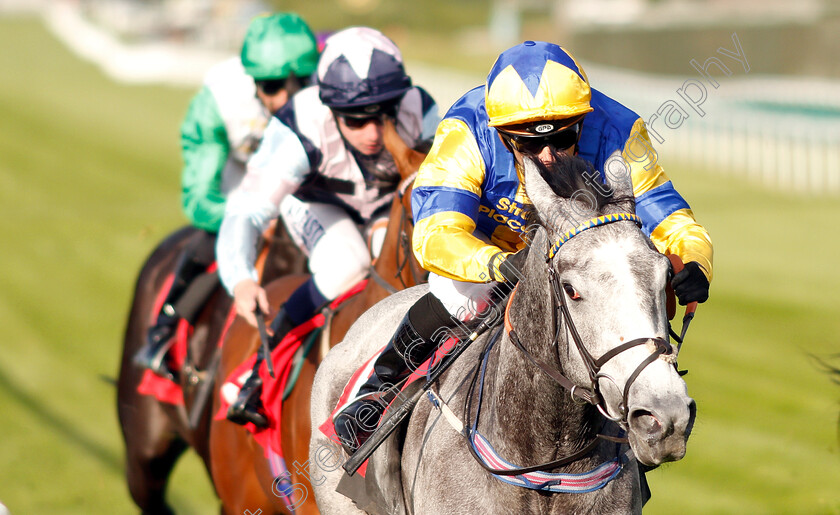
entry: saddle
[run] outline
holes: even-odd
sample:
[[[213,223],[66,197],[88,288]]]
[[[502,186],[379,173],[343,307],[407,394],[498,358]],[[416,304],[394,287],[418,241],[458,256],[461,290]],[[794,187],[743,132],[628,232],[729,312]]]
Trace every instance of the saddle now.
[[[248,422],[245,426],[264,450],[267,457],[272,453],[277,456],[283,457],[281,428],[283,402],[292,391],[302,364],[317,341],[322,337],[330,317],[348,300],[360,292],[366,287],[368,280],[365,279],[328,305],[323,311],[289,332],[272,351],[271,356],[275,377],[271,377],[265,364],[258,370],[263,383],[261,398],[264,411],[269,423],[267,428],[261,429]],[[257,355],[253,354],[230,373],[220,388],[220,408],[213,417],[217,420],[223,420],[231,403],[235,400],[242,385],[252,369]]]
[[[176,311],[181,315],[176,331],[166,355],[167,366],[175,375],[174,381],[156,374],[150,370],[145,370],[137,389],[138,393],[155,397],[160,402],[176,405],[184,405],[184,398],[179,376],[186,364],[188,343],[193,333],[194,327],[188,320],[194,320],[206,304],[209,298],[220,286],[215,262],[206,271],[193,280],[176,305]],[[148,325],[151,326],[161,309],[175,277],[171,274],[162,285],[157,294],[151,311]],[[235,312],[232,307],[219,340],[220,344],[235,316]]]
[[[437,365],[452,352],[459,343],[459,339],[454,336],[451,336],[441,344],[430,358],[421,364],[401,383],[394,386],[397,394],[386,396],[389,400],[380,423],[388,418],[389,411],[393,407],[397,407],[410,398],[421,388]],[[335,430],[334,421],[336,416],[359,397],[359,389],[373,374],[374,363],[385,348],[384,346],[366,360],[352,375],[343,389],[336,406],[328,419],[319,426],[319,430],[332,441],[339,445],[340,442]],[[369,463],[365,461],[355,476],[364,478]]]

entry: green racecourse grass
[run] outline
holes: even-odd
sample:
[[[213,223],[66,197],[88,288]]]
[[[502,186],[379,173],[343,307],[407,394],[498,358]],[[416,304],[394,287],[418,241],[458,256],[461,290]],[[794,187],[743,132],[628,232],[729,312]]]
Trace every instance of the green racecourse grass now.
[[[193,91],[155,87],[132,87],[111,83],[95,68],[74,58],[33,19],[0,19],[0,218],[0,328],[0,499],[16,514],[135,514],[122,477],[123,454],[115,407],[115,391],[100,376],[115,377],[124,325],[136,273],[148,253],[161,238],[184,221],[178,210],[179,166],[177,128]],[[698,401],[698,419],[685,459],[649,474],[654,496],[645,513],[840,514],[840,462],[836,430],[840,392],[808,357],[840,353],[840,318],[834,303],[840,280],[835,264],[840,248],[834,237],[840,210],[837,200],[805,198],[769,192],[731,177],[703,174],[665,162],[667,170],[711,233],[716,245],[716,275],[710,301],[699,309],[680,363],[689,369],[688,390]],[[170,496],[179,513],[207,514],[217,512],[213,493],[197,460],[190,453],[173,476]]]
[[[123,480],[123,454],[116,413],[115,388],[100,377],[116,377],[125,320],[138,268],[157,242],[184,221],[179,211],[180,166],[178,128],[192,92],[177,89],[115,85],[91,65],[80,61],[50,36],[40,23],[31,19],[0,18],[0,199],[0,326],[3,334],[0,355],[0,498],[14,514],[103,514],[136,513]],[[193,454],[176,471],[172,498],[180,513],[206,514],[217,512],[214,495]]]

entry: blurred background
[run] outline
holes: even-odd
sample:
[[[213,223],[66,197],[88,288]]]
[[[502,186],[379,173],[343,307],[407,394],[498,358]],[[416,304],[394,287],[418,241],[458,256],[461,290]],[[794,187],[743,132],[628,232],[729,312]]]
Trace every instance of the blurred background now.
[[[840,199],[840,1],[834,0],[493,0],[288,0],[0,0],[0,397],[0,500],[14,514],[81,513],[136,513],[123,481],[123,454],[111,381],[116,376],[124,327],[137,272],[154,245],[186,221],[180,211],[179,124],[208,67],[237,51],[251,17],[266,11],[298,11],[318,33],[359,24],[381,29],[403,49],[408,73],[437,99],[442,111],[467,90],[482,83],[498,52],[528,38],[560,43],[581,61],[594,87],[628,105],[647,121],[660,161],[715,242],[715,273],[710,300],[699,309],[681,356],[690,393],[698,402],[698,418],[685,459],[650,473],[653,497],[644,512],[840,514],[840,455],[838,451],[839,390],[822,363],[840,363],[840,313],[837,309]],[[180,514],[217,513],[213,490],[196,458],[188,453],[180,462],[170,483],[170,498]]]

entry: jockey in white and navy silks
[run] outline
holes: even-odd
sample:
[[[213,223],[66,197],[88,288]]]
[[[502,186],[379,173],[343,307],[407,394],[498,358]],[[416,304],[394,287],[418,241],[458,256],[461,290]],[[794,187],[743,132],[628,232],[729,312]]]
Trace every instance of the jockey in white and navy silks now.
[[[171,377],[164,358],[179,320],[183,317],[192,324],[201,307],[201,302],[178,303],[193,279],[204,271],[215,259],[216,236],[223,218],[227,195],[237,187],[245,174],[245,165],[258,146],[271,114],[284,105],[293,93],[306,84],[316,68],[318,59],[317,45],[312,31],[298,15],[290,13],[256,17],[250,24],[244,40],[240,56],[231,58],[212,67],[205,75],[202,88],[193,98],[181,126],[181,142],[184,165],[182,172],[182,208],[192,226],[199,230],[190,238],[179,257],[172,286],[154,325],[148,332],[147,343],[134,358],[136,363],[161,375]]]
[[[318,85],[300,91],[268,124],[262,144],[248,164],[247,174],[228,202],[217,245],[217,257],[221,280],[233,297],[239,314],[255,325],[255,307],[267,313],[269,308],[265,292],[258,284],[254,265],[256,240],[271,220],[280,215],[295,242],[307,254],[312,277],[293,293],[272,323],[274,345],[294,327],[311,318],[321,307],[366,277],[371,263],[371,250],[376,256],[384,235],[387,215],[400,178],[392,157],[384,148],[382,133],[383,116],[394,119],[397,131],[410,147],[428,148],[439,120],[436,104],[424,90],[413,85],[405,73],[399,49],[385,36],[371,28],[355,27],[334,34],[327,40],[318,68]],[[260,352],[256,363],[227,416],[237,423],[251,422],[261,428],[267,423],[258,402],[261,383],[257,370],[264,358]],[[372,243],[369,251],[366,236]]]
[[[409,366],[421,364],[440,343],[434,340],[442,329],[473,317],[477,300],[486,298],[498,281],[514,282],[525,255],[522,234],[528,200],[523,185],[522,155],[534,157],[548,165],[557,153],[575,154],[602,170],[611,153],[619,150],[630,170],[638,216],[643,220],[643,230],[661,252],[678,254],[687,265],[672,283],[681,303],[706,300],[712,272],[712,243],[706,230],[696,222],[687,201],[677,192],[659,164],[641,117],[616,101],[590,88],[586,75],[575,59],[558,45],[529,41],[501,53],[484,84],[468,92],[452,106],[436,130],[434,145],[420,169],[411,195],[414,219],[413,248],[419,263],[430,272],[429,293],[412,306],[391,341],[374,363],[374,373],[361,388],[357,399],[334,418],[336,431],[347,451],[352,453],[372,432],[358,423],[358,415],[363,412],[368,426],[375,426],[369,413],[382,411],[382,389],[402,381],[410,372]],[[593,179],[604,183],[603,176]]]

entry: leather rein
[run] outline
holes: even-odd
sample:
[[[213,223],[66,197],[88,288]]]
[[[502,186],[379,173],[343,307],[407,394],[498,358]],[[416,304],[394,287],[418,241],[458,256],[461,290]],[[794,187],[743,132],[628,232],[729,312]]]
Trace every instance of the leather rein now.
[[[410,246],[409,234],[411,221],[408,216],[405,208],[401,209],[399,243],[396,247],[396,257],[397,267],[394,278],[398,279],[404,289],[410,286],[402,279],[402,273],[407,265],[415,285],[421,282],[415,269],[410,262],[412,250]],[[371,264],[369,272],[371,278],[380,286],[391,294],[395,293],[399,290],[393,287]],[[401,182],[396,192],[398,202],[402,202],[410,187],[413,183],[416,177],[418,172],[414,172]]]
[[[565,233],[551,248],[546,258],[552,295],[554,335],[552,344],[559,354],[559,341],[564,322],[586,367],[590,383],[589,388],[579,386],[563,375],[557,367],[549,365],[532,355],[523,345],[506,315],[506,324],[510,340],[538,368],[569,392],[574,402],[593,404],[607,420],[617,423],[625,432],[628,428],[628,399],[631,386],[645,368],[662,356],[676,355],[676,350],[666,339],[658,337],[638,338],[614,347],[598,358],[593,357],[584,344],[569,311],[565,292],[552,265],[553,259],[563,244],[584,230],[619,221],[632,221],[641,226],[641,220],[635,215],[628,212],[594,218]],[[601,371],[602,367],[613,358],[627,350],[651,342],[654,348],[650,355],[640,363],[625,383],[618,416],[611,416],[600,391],[599,381],[606,378],[617,385],[614,379]],[[551,470],[582,459],[596,448],[602,440],[623,443],[629,442],[626,437],[616,437],[598,433],[589,444],[573,454],[548,462],[533,466],[498,469],[487,466],[477,454],[472,445],[467,446],[478,463],[491,474],[503,476],[519,475],[531,472]],[[477,430],[478,410],[473,425],[473,430]],[[484,354],[489,354],[491,344]],[[509,304],[515,295],[511,294]]]

